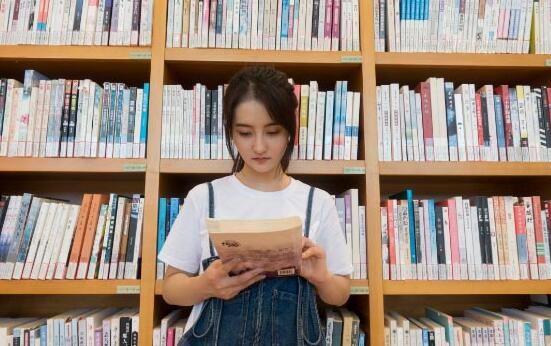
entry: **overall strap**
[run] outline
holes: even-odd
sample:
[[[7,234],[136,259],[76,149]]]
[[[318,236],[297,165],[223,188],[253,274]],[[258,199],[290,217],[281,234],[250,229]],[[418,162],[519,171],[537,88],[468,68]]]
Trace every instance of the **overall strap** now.
[[[214,191],[213,186],[211,182],[208,182],[208,191],[209,211],[209,218],[214,218],[215,216],[215,206]],[[215,252],[214,247],[209,237],[209,241],[210,253],[211,257],[215,256]]]
[[[310,227],[311,215],[313,201],[313,198],[315,187],[311,186],[309,192],[307,206],[306,213],[305,226],[304,235],[307,239],[309,236]]]

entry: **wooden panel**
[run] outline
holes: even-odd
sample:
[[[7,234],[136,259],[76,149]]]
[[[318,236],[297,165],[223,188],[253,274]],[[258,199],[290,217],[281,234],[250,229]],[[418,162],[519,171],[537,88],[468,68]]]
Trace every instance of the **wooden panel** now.
[[[212,62],[208,63],[200,62],[167,62],[168,71],[167,82],[182,84],[187,89],[192,88],[195,83],[201,83],[212,89],[220,84],[228,83],[231,76],[245,66],[251,64],[241,61],[232,61],[228,63],[220,62]],[[298,84],[306,84],[313,80],[318,81],[320,90],[334,90],[336,80],[355,80],[361,72],[361,65],[355,64],[340,64],[324,66],[316,65],[308,63],[308,60],[296,60],[295,64],[279,63],[271,63],[269,64],[284,72]],[[354,84],[348,89],[351,91],[359,91],[362,89],[355,87],[359,84]],[[240,49],[232,52],[239,53]],[[272,54],[276,56],[280,53]]]
[[[365,288],[369,286],[368,280],[352,280],[351,283],[351,289],[354,290],[354,288]],[[158,295],[162,295],[163,288],[163,284],[164,280],[156,280],[155,285],[155,294]]]
[[[0,157],[0,172],[40,172],[61,173],[72,172],[95,173],[109,173],[132,172],[145,172],[146,164],[146,159],[116,159],[94,158],[34,158],[12,157]]]
[[[475,307],[481,307],[495,311],[499,311],[503,307],[524,308],[530,304],[529,296],[517,295],[496,296],[490,295],[455,296],[451,299],[446,295],[434,296],[431,295],[427,296],[386,296],[384,300],[385,311],[395,310],[409,316],[424,316],[425,307],[432,307],[445,312],[454,316],[462,316],[465,309]]]
[[[485,84],[538,84],[543,75],[550,75],[551,67],[544,65],[549,56],[505,54],[464,54],[396,53],[376,53],[377,84],[399,83],[414,86],[430,77],[441,77],[456,83],[474,83],[478,86]]]
[[[491,295],[537,294],[551,294],[551,282],[535,280],[531,281],[417,281],[413,280],[401,281],[389,281],[385,280],[383,284],[384,295],[480,295],[484,294]]]
[[[487,177],[500,177],[504,176],[517,177],[551,176],[551,163],[536,162],[532,163],[508,162],[424,162],[420,163],[408,162],[381,162],[379,165],[379,172],[381,176],[453,176],[469,176],[474,177],[478,176]]]
[[[275,63],[297,65],[337,65],[345,63],[352,65],[360,65],[362,56],[360,52],[333,52],[297,51],[250,50],[244,49],[232,50],[230,55],[227,49],[197,49],[175,48],[169,48],[165,50],[165,60],[171,62],[175,61],[186,62],[197,62],[220,63],[226,64],[237,63],[243,64],[250,63]]]
[[[40,316],[49,317],[72,309],[81,308],[123,307],[139,307],[139,295],[85,295],[76,297],[72,295],[45,295],[37,294],[20,297],[22,296],[4,295],[0,295],[0,317],[19,317]],[[145,344],[150,346],[150,343]]]
[[[320,175],[338,175],[352,173],[357,170],[365,170],[365,162],[360,160],[346,161],[318,161],[292,160],[286,173],[293,175],[297,174]],[[160,165],[160,173],[211,173],[230,174],[233,162],[232,160],[180,160],[162,159]]]
[[[51,79],[63,78],[68,79],[90,79],[101,85],[105,82],[123,82],[130,86],[142,87],[144,82],[149,82],[150,61],[140,60],[130,61],[126,60],[102,61],[94,61],[78,60],[69,62],[61,60],[41,60],[0,60],[0,76],[3,78],[13,78],[23,83],[25,69],[33,69],[38,71]]]
[[[139,294],[140,290],[140,280],[12,280],[3,281],[0,281],[0,294],[5,295],[20,295],[41,294],[56,295],[54,294],[75,295],[94,295],[117,294]]]
[[[87,47],[89,46],[58,46],[52,45],[48,46],[28,45],[15,45],[13,46],[2,46],[0,53],[0,60],[14,61],[12,60],[25,61],[48,60],[57,62],[62,61],[91,61],[95,63],[106,61],[132,61],[141,60],[148,61],[151,57],[151,49],[148,47],[119,47],[97,46]]]

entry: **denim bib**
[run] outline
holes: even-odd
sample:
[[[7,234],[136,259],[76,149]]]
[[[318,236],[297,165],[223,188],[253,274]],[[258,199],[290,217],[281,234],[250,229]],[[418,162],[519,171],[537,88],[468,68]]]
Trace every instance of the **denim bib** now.
[[[283,346],[298,345],[325,345],[325,339],[323,335],[317,307],[315,290],[312,284],[300,276],[288,277],[267,278],[252,285],[242,291],[232,299],[224,300],[217,298],[211,298],[205,301],[199,317],[194,324],[184,335],[177,346],[214,345],[224,346],[245,345],[279,345]],[[309,237],[309,232],[313,196],[315,188],[311,187],[309,193],[306,213],[304,237]],[[214,219],[215,211],[213,185],[209,181],[208,185],[209,195],[209,217]],[[217,258],[212,243],[209,238],[210,257],[202,261],[204,271]]]

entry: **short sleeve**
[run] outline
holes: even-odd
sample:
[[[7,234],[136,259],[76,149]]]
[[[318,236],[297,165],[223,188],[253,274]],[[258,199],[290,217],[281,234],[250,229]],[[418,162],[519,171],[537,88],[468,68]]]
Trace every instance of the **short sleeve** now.
[[[329,194],[323,198],[323,202],[320,214],[320,225],[314,241],[324,249],[326,253],[327,263],[328,270],[334,274],[343,275],[351,275],[353,271],[353,267],[351,261],[351,257],[339,219],[334,201]]]
[[[197,201],[193,197],[193,189],[184,201],[183,207],[180,211],[168,235],[161,251],[157,257],[166,264],[188,273],[198,273],[200,268],[202,247],[201,236],[201,211],[196,205]]]

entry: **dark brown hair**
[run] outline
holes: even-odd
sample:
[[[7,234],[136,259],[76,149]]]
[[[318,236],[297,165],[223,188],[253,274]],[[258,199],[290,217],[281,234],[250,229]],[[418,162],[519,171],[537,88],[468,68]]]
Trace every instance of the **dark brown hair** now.
[[[298,102],[294,93],[294,88],[289,82],[286,74],[270,66],[255,65],[246,67],[242,69],[233,75],[225,92],[223,111],[223,120],[225,128],[226,144],[229,152],[234,162],[232,170],[232,174],[239,171],[243,168],[244,163],[239,153],[235,151],[232,145],[232,132],[236,109],[239,104],[246,101],[254,100],[262,104],[266,109],[272,120],[286,129],[289,134],[289,141],[281,162],[282,168],[284,172],[288,167],[292,152],[295,139],[295,131],[296,127],[295,112]]]

